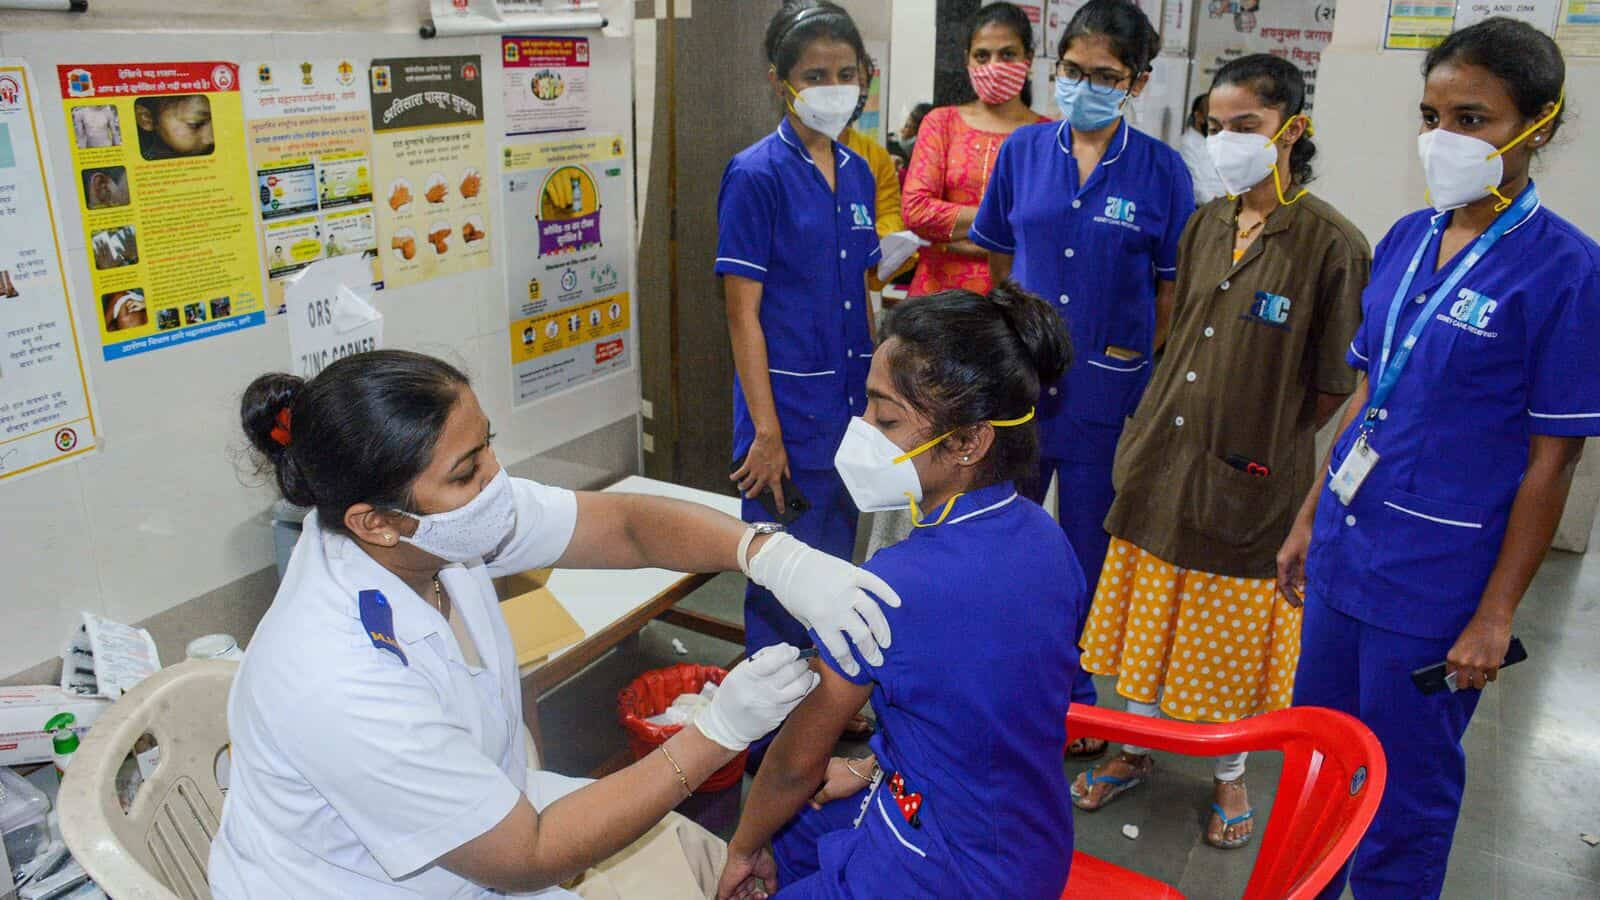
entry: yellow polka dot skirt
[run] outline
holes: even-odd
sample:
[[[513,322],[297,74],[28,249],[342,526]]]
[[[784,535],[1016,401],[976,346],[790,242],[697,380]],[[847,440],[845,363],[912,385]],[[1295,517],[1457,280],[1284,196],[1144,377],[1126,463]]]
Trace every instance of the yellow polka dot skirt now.
[[[1095,674],[1118,676],[1116,692],[1133,701],[1155,703],[1171,718],[1193,721],[1225,722],[1290,706],[1300,647],[1301,611],[1278,596],[1273,579],[1240,578],[1178,568],[1124,540],[1113,537],[1081,641],[1083,669]]]

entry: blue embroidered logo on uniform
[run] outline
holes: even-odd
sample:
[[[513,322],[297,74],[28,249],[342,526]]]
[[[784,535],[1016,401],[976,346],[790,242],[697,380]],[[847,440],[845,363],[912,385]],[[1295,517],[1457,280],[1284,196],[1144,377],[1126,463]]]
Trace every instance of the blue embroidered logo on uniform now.
[[[1498,308],[1498,301],[1466,288],[1462,288],[1458,293],[1458,300],[1450,308],[1450,316],[1455,320],[1477,330],[1488,328],[1490,318]]]
[[[1241,317],[1282,329],[1288,330],[1287,324],[1292,304],[1291,298],[1265,291],[1257,291],[1250,307]]]
[[[859,203],[850,203],[851,209],[853,225],[857,228],[874,228],[874,223],[872,213],[866,205]]]
[[[1135,224],[1136,205],[1134,201],[1112,196],[1107,196],[1104,216],[1114,221],[1130,224]]]
[[[359,612],[363,627],[374,647],[391,652],[397,656],[404,665],[410,665],[396,638],[393,629],[393,613],[389,603],[382,593],[376,590],[364,590],[359,593]]]

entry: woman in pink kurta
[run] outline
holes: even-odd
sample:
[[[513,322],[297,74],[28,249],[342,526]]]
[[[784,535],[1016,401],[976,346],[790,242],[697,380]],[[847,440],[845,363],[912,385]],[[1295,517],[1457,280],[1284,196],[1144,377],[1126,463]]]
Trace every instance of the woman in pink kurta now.
[[[966,238],[985,189],[1001,144],[1016,128],[1046,119],[1031,111],[1028,81],[1032,60],[1033,33],[1025,13],[1011,3],[993,3],[982,8],[973,23],[968,44],[969,75],[978,98],[970,103],[933,109],[922,121],[904,184],[901,209],[908,227],[933,245],[923,249],[909,293],[910,297],[956,288],[987,294],[991,287],[986,253]]]

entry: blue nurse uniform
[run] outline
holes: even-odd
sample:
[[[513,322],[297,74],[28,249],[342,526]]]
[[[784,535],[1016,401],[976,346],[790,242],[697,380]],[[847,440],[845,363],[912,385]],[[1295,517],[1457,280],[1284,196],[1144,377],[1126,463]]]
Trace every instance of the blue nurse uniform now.
[[[896,637],[881,666],[863,665],[851,682],[875,684],[871,702],[881,727],[871,744],[886,775],[877,785],[815,810],[807,808],[773,839],[782,897],[962,897],[1055,898],[1066,883],[1073,845],[1070,793],[1060,760],[1066,739],[1064,720],[1078,656],[1073,640],[1087,588],[1063,534],[1048,515],[1007,482],[962,495],[941,525],[916,529],[905,541],[879,551],[866,565],[907,600],[901,608],[884,610]],[[822,657],[837,673],[839,665],[823,651]]]
[[[1380,459],[1347,507],[1326,488],[1320,497],[1307,564],[1307,597],[1294,703],[1331,707],[1356,715],[1377,733],[1389,760],[1388,786],[1377,817],[1353,858],[1349,876],[1356,897],[1438,897],[1466,782],[1462,738],[1481,693],[1473,690],[1423,696],[1408,677],[1412,670],[1441,662],[1473,615],[1499,555],[1512,505],[1527,464],[1531,435],[1600,436],[1600,247],[1567,221],[1539,206],[1531,184],[1524,193],[1532,212],[1512,207],[1506,233],[1443,299],[1424,328],[1368,439]],[[1426,209],[1401,218],[1375,249],[1371,282],[1363,295],[1364,322],[1348,353],[1351,366],[1378,373],[1388,317],[1414,253],[1426,241],[1414,279],[1400,302],[1392,346],[1399,344],[1470,247],[1440,268],[1438,235],[1429,232],[1442,215]],[[1336,442],[1329,471],[1338,471],[1362,429],[1359,416]],[[1322,895],[1337,898],[1346,879],[1340,876]]]
[[[1179,153],[1122,121],[1099,165],[1081,187],[1070,127],[1063,121],[1024,126],[1001,146],[992,177],[971,230],[972,240],[989,251],[1013,256],[1012,279],[1050,302],[1065,321],[1073,342],[1075,361],[1060,383],[1046,387],[1038,407],[1041,466],[1034,499],[1042,499],[1052,474],[1059,475],[1059,519],[1093,591],[1110,541],[1103,525],[1113,499],[1111,466],[1124,420],[1134,411],[1149,380],[1154,338],[1157,283],[1176,279],[1178,243],[1194,207],[1192,180]],[[1097,696],[1086,672],[1074,691],[1074,701],[1093,704]]]
[[[787,527],[791,534],[813,547],[848,561],[853,554],[858,513],[833,467],[833,458],[851,417],[865,410],[865,381],[873,350],[865,275],[880,259],[874,216],[877,185],[866,161],[835,141],[835,190],[830,188],[786,118],[772,134],[736,155],[724,171],[718,202],[719,240],[715,272],[759,281],[763,286],[759,318],[766,340],[771,388],[794,482],[812,508]],[[764,589],[751,584],[745,597],[746,652],[780,642],[808,646],[806,630]],[[755,429],[737,375],[733,389],[734,421],[733,459],[742,461],[755,438]],[[773,518],[757,501],[745,500],[741,516],[749,523]]]

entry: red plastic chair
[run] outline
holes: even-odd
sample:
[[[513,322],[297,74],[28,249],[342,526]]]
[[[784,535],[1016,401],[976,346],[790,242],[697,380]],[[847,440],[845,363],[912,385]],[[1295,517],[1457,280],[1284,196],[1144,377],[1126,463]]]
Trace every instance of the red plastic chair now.
[[[1072,704],[1067,717],[1067,731],[1073,738],[1093,737],[1189,755],[1214,756],[1248,751],[1279,750],[1283,755],[1282,772],[1265,832],[1257,834],[1261,849],[1244,894],[1245,900],[1307,900],[1327,885],[1352,854],[1377,812],[1386,782],[1386,758],[1375,735],[1353,716],[1320,707],[1296,707],[1225,724],[1197,724],[1134,715],[1124,712]],[[1080,852],[1076,853],[1063,898],[1181,898],[1171,886]]]

